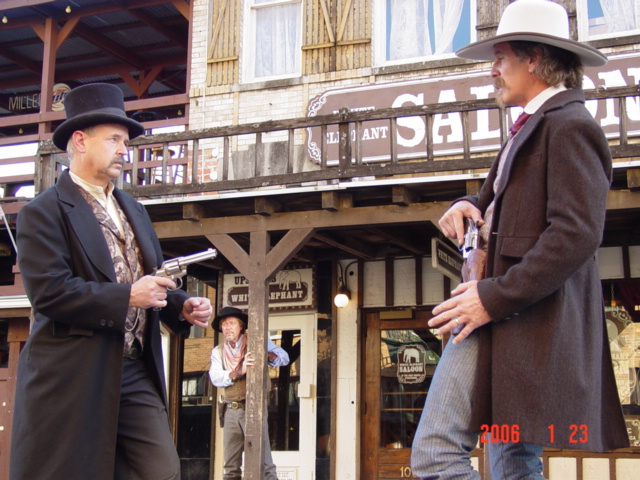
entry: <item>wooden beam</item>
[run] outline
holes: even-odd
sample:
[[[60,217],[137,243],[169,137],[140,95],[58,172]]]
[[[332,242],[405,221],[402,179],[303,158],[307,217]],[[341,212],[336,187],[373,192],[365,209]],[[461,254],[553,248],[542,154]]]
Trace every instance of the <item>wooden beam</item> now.
[[[344,241],[338,240],[331,236],[326,234],[316,234],[314,238],[326,244],[337,248],[346,252],[351,256],[354,256],[358,258],[371,259],[375,257],[375,253],[374,248],[369,245],[351,238]]]
[[[144,68],[144,62],[138,55],[134,54],[131,50],[124,47],[111,40],[107,37],[87,27],[82,24],[78,24],[75,29],[75,32],[86,40],[95,45],[96,47],[107,55],[112,57],[133,67],[136,69],[140,69]]]
[[[142,10],[140,9],[130,9],[129,13],[134,16],[165,37],[174,43],[184,48],[188,47],[187,37],[179,33],[174,29],[161,23],[156,19]],[[188,10],[188,4],[187,6],[187,12]]]
[[[429,239],[419,239],[421,242],[418,246],[412,242],[413,238],[407,237],[403,237],[380,228],[370,228],[368,230],[375,234],[386,238],[389,242],[399,246],[400,247],[405,249],[415,255],[424,255],[428,253],[428,247]]]
[[[402,185],[396,185],[392,187],[392,202],[398,205],[407,206],[413,203],[417,203],[419,199],[417,193],[406,186]]]
[[[16,53],[10,48],[2,48],[0,51],[0,55],[10,61],[13,62],[27,70],[33,73],[39,77],[42,73],[41,68],[42,70],[41,63],[33,61],[23,56]],[[3,88],[6,84],[3,80]]]
[[[258,197],[254,199],[254,210],[256,214],[265,216],[269,216],[282,210],[282,205],[277,201],[271,198],[263,197]]]
[[[191,11],[189,3],[187,0],[174,0],[171,2],[184,18],[191,22]]]
[[[611,190],[610,190],[608,195],[607,204],[607,211],[612,210],[616,210],[635,209],[640,208],[640,191]]]
[[[52,97],[55,74],[56,62],[57,28],[57,23],[51,18],[45,19],[45,34],[41,82],[41,92],[40,113],[44,113],[52,110]],[[42,122],[38,124],[38,132],[40,136],[51,132],[51,122]]]
[[[63,26],[58,33],[56,41],[56,52],[64,42],[74,30],[76,26],[77,26],[79,22],[81,17],[77,16],[69,19]]]
[[[351,194],[346,194],[334,192],[322,192],[322,208],[329,211],[336,211],[354,207],[353,206],[353,198]]]
[[[251,232],[250,251],[252,260],[248,278],[248,315],[250,319],[248,327],[247,346],[247,352],[251,352],[256,360],[255,365],[247,370],[247,380],[245,414],[245,446],[244,479],[249,480],[262,480],[264,476],[264,444],[263,427],[266,422],[267,388],[268,363],[266,359],[267,354],[266,344],[268,324],[268,298],[266,261],[270,246],[270,236],[268,232]]]
[[[628,188],[632,189],[636,189],[640,188],[640,169],[636,168],[632,168],[632,169],[627,170],[627,184]]]
[[[269,253],[267,260],[266,268],[267,278],[269,278],[282,268],[295,254],[315,233],[315,229],[311,227],[291,229],[273,248]]]
[[[298,228],[302,225],[309,225],[319,229],[359,226],[389,225],[430,221],[436,226],[438,220],[449,207],[449,202],[433,202],[429,203],[412,204],[405,207],[394,205],[367,207],[360,207],[339,211],[332,212],[319,210],[300,212],[288,212],[276,213],[268,217],[253,215],[230,217],[221,217],[201,219],[198,223],[186,220],[155,222],[154,226],[160,239],[181,238],[222,234],[242,233],[256,231],[284,231]]]
[[[251,261],[248,253],[231,237],[225,234],[218,234],[214,235],[206,235],[206,237],[221,254],[243,275],[247,278],[249,278],[251,274]]]
[[[200,219],[204,218],[205,214],[203,206],[197,203],[184,203],[183,206],[183,219],[195,221],[199,221]]]
[[[247,391],[245,416],[245,480],[259,480],[263,478],[264,472],[263,454],[265,446],[263,442],[263,426],[266,420],[267,374],[266,350],[268,327],[268,282],[272,275],[291,259],[298,250],[313,234],[315,230],[309,227],[290,230],[271,250],[269,233],[264,230],[250,232],[250,254],[243,249],[229,235],[212,235],[206,236],[223,254],[248,280],[249,292],[248,313],[250,320],[248,328],[247,351],[252,353],[256,361],[255,365],[247,370]]]
[[[483,180],[468,180],[464,183],[466,183],[466,194],[469,195],[475,195],[479,194],[480,189],[483,183]]]

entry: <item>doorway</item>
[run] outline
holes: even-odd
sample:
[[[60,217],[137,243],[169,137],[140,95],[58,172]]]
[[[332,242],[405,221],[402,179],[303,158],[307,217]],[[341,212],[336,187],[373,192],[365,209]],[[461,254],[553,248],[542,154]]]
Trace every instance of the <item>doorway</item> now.
[[[273,315],[269,317],[269,337],[289,353],[290,361],[288,366],[279,368],[269,367],[269,375],[272,387],[268,397],[268,413],[269,435],[273,459],[277,469],[279,479],[294,480],[315,480],[316,452],[316,370],[317,365],[316,326],[316,314],[310,314]]]
[[[398,312],[372,312],[365,315],[366,336],[363,361],[364,370],[363,381],[363,397],[365,404],[362,426],[362,480],[414,478],[410,466],[411,447],[434,372],[442,351],[442,338],[436,337],[426,323],[431,315],[427,312],[408,310],[403,315]]]
[[[315,480],[316,452],[316,392],[317,350],[316,327],[317,317],[315,313],[295,313],[297,314],[269,315],[268,337],[289,354],[290,364],[284,367],[269,367],[268,373],[271,386],[268,395],[268,424],[270,445],[279,480]],[[218,427],[216,435],[219,439],[215,449],[213,466],[210,478],[221,478],[223,471],[222,429]]]

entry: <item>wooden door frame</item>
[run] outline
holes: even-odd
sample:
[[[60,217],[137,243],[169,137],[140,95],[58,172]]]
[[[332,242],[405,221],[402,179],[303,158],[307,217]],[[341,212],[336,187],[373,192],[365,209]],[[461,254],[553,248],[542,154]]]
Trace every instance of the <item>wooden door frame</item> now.
[[[362,447],[361,452],[361,480],[376,480],[387,477],[380,477],[380,455],[381,449],[379,445],[380,431],[380,352],[381,330],[392,329],[407,329],[416,327],[416,322],[420,322],[420,327],[425,327],[427,320],[432,317],[431,306],[419,309],[406,308],[411,311],[412,318],[393,320],[380,320],[380,313],[388,310],[379,309],[363,311],[364,324],[363,329],[364,342],[361,361],[362,369],[362,403],[363,401],[361,428]],[[397,459],[400,470],[398,478],[415,478],[411,473],[409,460],[404,459],[407,449],[386,452],[385,459]],[[478,458],[478,469],[484,479],[491,480],[487,476],[488,466],[482,450],[476,449],[471,455]],[[443,349],[447,346],[448,336],[443,339]],[[406,461],[406,467],[402,465]],[[386,475],[391,472],[387,470]]]

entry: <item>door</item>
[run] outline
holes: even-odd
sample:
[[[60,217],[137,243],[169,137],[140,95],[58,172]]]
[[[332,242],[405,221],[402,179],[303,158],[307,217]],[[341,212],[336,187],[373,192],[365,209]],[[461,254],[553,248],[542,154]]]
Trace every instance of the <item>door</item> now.
[[[434,371],[442,351],[441,338],[435,336],[425,323],[430,316],[425,312],[407,312],[408,318],[390,318],[385,321],[386,312],[375,312],[366,314],[366,337],[363,362],[365,371],[363,392],[365,404],[362,426],[362,480],[414,478],[410,466],[411,445],[417,428]],[[389,312],[389,317],[397,316],[397,312]]]
[[[269,337],[285,349],[289,353],[290,361],[289,367],[268,368],[272,386],[268,401],[268,416],[270,440],[274,462],[277,467],[279,480],[313,480],[315,476],[316,454],[316,370],[317,363],[316,328],[316,314],[294,314],[269,317]]]

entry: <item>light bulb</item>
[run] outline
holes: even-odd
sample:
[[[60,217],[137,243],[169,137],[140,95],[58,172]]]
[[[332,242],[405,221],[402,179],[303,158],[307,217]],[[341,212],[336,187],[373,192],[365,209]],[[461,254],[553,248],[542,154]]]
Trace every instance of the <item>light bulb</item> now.
[[[339,308],[342,308],[346,306],[349,302],[349,298],[347,294],[343,293],[339,293],[335,296],[334,300],[334,304]]]

